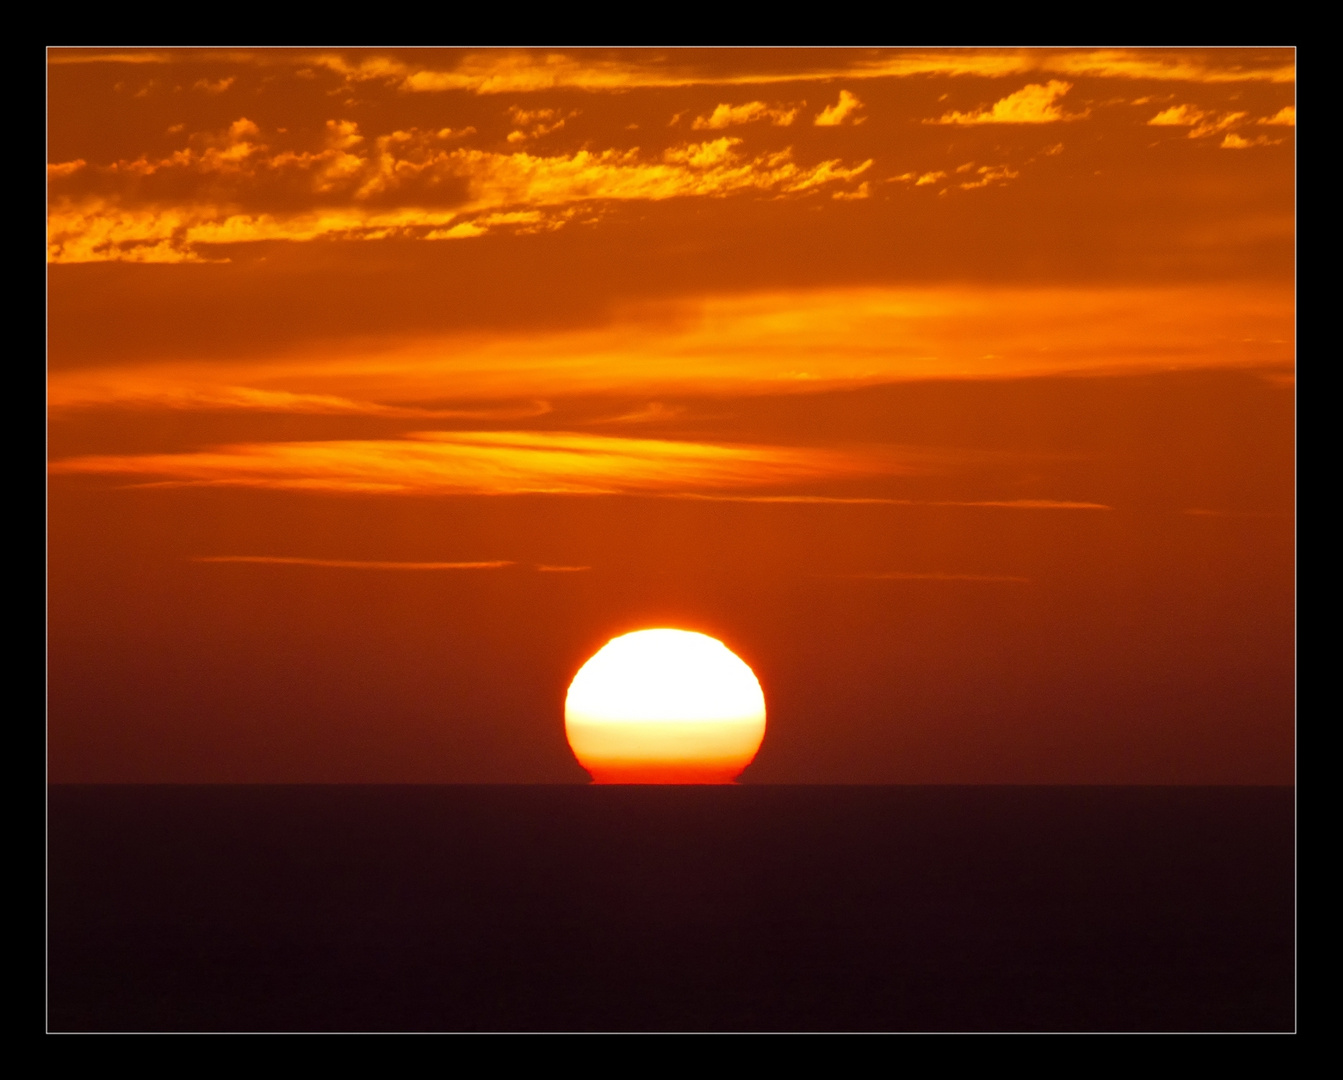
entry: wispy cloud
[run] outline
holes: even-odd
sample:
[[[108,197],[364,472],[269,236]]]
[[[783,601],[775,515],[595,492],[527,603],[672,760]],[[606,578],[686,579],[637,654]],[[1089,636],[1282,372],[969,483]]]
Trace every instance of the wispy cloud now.
[[[1114,509],[1110,505],[1094,502],[1040,499],[1019,499],[1013,500],[943,501],[931,502],[926,505],[945,506],[1040,510],[1095,510],[1108,511]]]
[[[86,456],[53,463],[52,472],[119,475],[157,483],[359,493],[468,494],[653,494],[697,489],[756,488],[911,471],[888,454],[848,452],[829,449],[633,439],[560,432],[421,432],[403,439],[241,444],[192,453]]]
[[[1283,138],[1273,138],[1265,134],[1242,135],[1235,129],[1244,127],[1249,121],[1249,115],[1246,111],[1211,112],[1186,104],[1180,104],[1161,111],[1148,121],[1148,125],[1189,127],[1187,138],[1196,139],[1223,134],[1219,147],[1226,149],[1245,149],[1257,146],[1277,145],[1283,142]],[[1287,105],[1272,116],[1254,121],[1256,125],[1295,126],[1295,108]]]
[[[53,65],[88,64],[128,64],[133,65],[156,64],[164,64],[187,61],[189,54],[163,51],[108,51],[92,49],[69,50],[54,50],[48,53],[47,62]]]
[[[952,189],[973,190],[1004,184],[1020,177],[1020,171],[1006,164],[986,165],[977,166],[974,162],[968,162],[951,171],[937,170],[922,172],[913,171],[888,178],[889,183],[909,183],[916,187],[938,187],[937,194],[941,195]]]
[[[822,110],[813,121],[816,126],[838,126],[847,123],[860,123],[864,118],[855,115],[857,111],[863,108],[863,104],[856,96],[846,89],[841,89],[837,103]]]
[[[1255,518],[1288,519],[1294,518],[1294,514],[1288,511],[1241,511],[1200,508],[1189,508],[1182,511],[1185,515],[1197,517],[1224,518]]]
[[[1249,114],[1243,111],[1217,112],[1206,111],[1191,105],[1183,104],[1168,108],[1158,113],[1147,122],[1151,126],[1182,126],[1189,127],[1188,137],[1193,139],[1202,138],[1229,130],[1245,122]]]
[[[512,420],[540,416],[550,411],[550,404],[542,402],[469,409],[430,408],[351,399],[335,395],[302,393],[237,386],[185,386],[168,370],[145,371],[140,378],[126,371],[93,369],[56,379],[48,390],[48,408],[54,412],[72,409],[101,407],[203,411],[240,411],[292,414],[345,415],[414,419]]]
[[[509,108],[510,119],[516,126],[505,138],[509,143],[516,144],[540,138],[563,128],[568,120],[579,114],[577,109],[568,112],[555,108],[543,108],[528,110],[515,105]]]
[[[516,565],[512,561],[504,560],[465,562],[425,562],[327,559],[300,557],[240,555],[223,555],[219,556],[196,556],[189,561],[201,563],[234,563],[307,566],[323,568],[408,571],[476,570],[484,569],[497,569]]]
[[[71,176],[87,166],[87,162],[82,158],[62,163],[52,163],[47,165],[47,175],[49,180],[58,180]]]
[[[948,175],[945,171],[935,170],[921,173],[913,171],[889,178],[891,182],[908,182],[916,186],[928,186],[933,185],[945,179]]]
[[[228,90],[236,80],[232,77],[225,77],[214,80],[206,79],[199,79],[193,84],[193,88],[212,95],[218,95]]]
[[[1035,499],[1027,500],[924,500],[888,497],[797,495],[758,495],[679,493],[672,497],[692,500],[790,504],[918,506],[923,507],[1012,509],[1017,510],[1113,510],[1110,505],[1091,502]]]
[[[1034,511],[1109,511],[1111,506],[1094,502],[1044,499],[936,500],[872,496],[839,496],[777,491],[781,488],[927,472],[933,458],[945,466],[956,454],[880,445],[842,448],[781,446],[624,438],[566,432],[508,431],[500,432],[420,432],[401,439],[250,443],[177,454],[90,455],[53,462],[51,473],[130,477],[137,486],[211,486],[368,495],[611,495],[620,494],[709,501],[812,505],[870,505]],[[222,555],[198,557],[203,562],[253,562],[355,568],[418,570],[479,569],[511,565],[509,561],[419,562],[314,559],[284,556]],[[587,566],[537,565],[542,572],[578,572]]]
[[[617,309],[599,326],[568,330],[423,336],[313,345],[248,359],[106,365],[51,372],[48,396],[53,408],[210,408],[429,417],[473,412],[474,400],[495,419],[544,413],[547,401],[563,395],[616,392],[652,399],[680,393],[800,392],[919,379],[1009,378],[1072,373],[1107,373],[1240,367],[1289,371],[1294,360],[1294,297],[1290,286],[1221,284],[1203,286],[1030,288],[902,287],[793,290],[691,297]],[[452,407],[445,410],[444,387],[452,387]],[[641,419],[662,419],[667,413],[654,409]]]
[[[1014,583],[1029,584],[1031,579],[1019,576],[957,573],[889,571],[879,572],[836,575],[844,578],[862,580],[881,580],[997,583]]]
[[[775,126],[788,126],[792,124],[800,111],[798,107],[771,106],[761,101],[752,101],[739,105],[719,103],[710,114],[696,117],[690,126],[695,130],[719,130],[734,126],[763,121],[768,121]]]
[[[569,88],[595,92],[615,92],[644,87],[759,85],[798,82],[943,76],[1001,78],[1047,72],[1075,77],[1204,83],[1293,82],[1296,70],[1290,60],[1246,60],[1235,52],[1185,52],[1170,49],[1036,50],[971,49],[894,51],[874,56],[865,53],[847,63],[791,64],[784,68],[727,74],[661,57],[641,61],[550,52],[492,51],[465,54],[453,64],[440,67],[414,63],[388,55],[353,58],[342,53],[280,50],[126,50],[60,49],[48,53],[50,64],[247,64],[303,70],[326,69],[352,84],[377,80],[405,92],[527,93]]]
[[[1247,138],[1235,132],[1228,132],[1219,145],[1221,149],[1246,149],[1257,146],[1269,146],[1281,144],[1284,140],[1271,138],[1265,135],[1252,136]]]
[[[582,205],[597,213],[602,202],[724,196],[746,192],[794,195],[854,180],[870,168],[871,160],[847,166],[837,159],[800,165],[789,149],[758,155],[743,154],[739,137],[676,145],[649,159],[636,148],[538,156],[524,151],[504,153],[450,145],[462,134],[451,129],[398,131],[368,140],[353,121],[328,121],[325,148],[313,151],[273,150],[263,140],[256,124],[244,117],[220,132],[163,157],[120,161],[96,170],[96,184],[82,178],[83,194],[54,193],[48,219],[49,260],[55,262],[103,261],[180,262],[201,260],[204,246],[270,240],[419,238],[432,240],[469,238],[504,226],[524,231],[559,227]],[[130,198],[143,179],[161,174],[201,180],[201,198],[147,203]],[[309,208],[284,212],[240,209],[252,191],[280,181],[308,193]],[[464,189],[465,197],[446,207],[431,210],[433,192],[453,183]],[[49,170],[49,182],[88,173],[88,167],[71,162]],[[234,197],[220,201],[216,195],[219,182],[234,184]]]
[[[1087,113],[1065,114],[1058,101],[1072,89],[1072,83],[1051,79],[1047,84],[1030,84],[983,109],[967,113],[951,111],[927,123],[965,125],[1000,124],[1040,124],[1079,119]]]
[[[1180,104],[1163,109],[1146,122],[1151,126],[1195,126],[1208,115],[1205,111],[1189,104]]]
[[[961,190],[972,190],[1005,183],[1010,180],[1019,178],[1020,172],[1006,165],[989,165],[976,167],[972,176],[956,185]]]
[[[1210,83],[1262,82],[1289,83],[1295,81],[1295,68],[1292,62],[1243,63],[1232,53],[1199,55],[1166,49],[1150,50],[1123,50],[1108,49],[1068,52],[1050,55],[1041,61],[1041,69],[1074,76],[1159,81]]]

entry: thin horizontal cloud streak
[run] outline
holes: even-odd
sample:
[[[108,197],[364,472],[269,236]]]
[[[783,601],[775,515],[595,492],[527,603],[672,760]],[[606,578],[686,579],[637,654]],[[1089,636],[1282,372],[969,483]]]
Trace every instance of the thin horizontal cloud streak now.
[[[1019,499],[1013,500],[943,501],[931,502],[927,505],[943,506],[974,507],[1016,509],[1064,510],[1099,510],[1108,511],[1113,509],[1110,505],[1093,502],[1039,499]]]
[[[1020,576],[958,573],[889,571],[840,575],[848,579],[882,581],[922,581],[955,582],[1012,583],[1029,584],[1031,579]]]
[[[910,78],[923,76],[1004,77],[1039,72],[1098,78],[1219,83],[1254,81],[1294,82],[1294,65],[1217,65],[1199,57],[1167,51],[1094,50],[1038,55],[1022,52],[964,51],[902,53],[838,66],[788,72],[764,72],[723,76],[611,61],[594,63],[552,53],[540,58],[528,56],[470,58],[453,71],[404,68],[392,72],[376,62],[360,69],[341,61],[330,61],[332,69],[355,79],[378,78],[394,80],[401,89],[413,92],[463,90],[479,94],[533,92],[570,87],[592,91],[616,91],[644,87],[682,87],[702,85],[756,85],[848,79]]]
[[[1114,510],[1111,505],[1093,502],[1038,499],[998,500],[926,500],[873,496],[773,495],[733,495],[694,493],[679,493],[671,497],[692,500],[758,503],[913,506],[927,507],[1012,509],[1017,510]]]
[[[328,559],[301,557],[234,555],[193,557],[190,561],[201,563],[255,564],[308,566],[322,568],[406,571],[427,571],[497,569],[516,565],[512,561],[504,560],[465,562],[425,562]]]
[[[554,432],[421,432],[403,439],[239,444],[194,453],[86,456],[52,463],[52,472],[118,475],[163,483],[356,493],[463,494],[658,494],[688,489],[756,488],[913,471],[893,455],[812,448],[681,442]]]
[[[351,86],[375,80],[409,93],[457,91],[483,95],[577,89],[593,92],[618,92],[639,88],[751,85],[855,79],[911,78],[930,76],[997,78],[1044,73],[1078,77],[1206,83],[1291,82],[1296,78],[1294,64],[1237,61],[1235,57],[1170,50],[1099,49],[1032,52],[1021,50],[914,50],[862,56],[848,63],[725,74],[685,65],[568,55],[564,53],[492,52],[466,54],[454,66],[434,67],[377,55],[355,59],[333,52],[317,54],[276,50],[62,50],[50,51],[49,64],[249,64],[260,67],[327,70]]]
[[[300,415],[356,416],[414,419],[512,420],[538,417],[551,411],[551,404],[541,401],[464,409],[435,408],[359,400],[328,394],[298,393],[241,386],[183,386],[161,370],[141,377],[115,370],[86,372],[71,379],[54,379],[48,389],[48,409],[54,413],[76,409],[104,408],[177,410],[198,412],[237,411]]]
[[[979,509],[1106,511],[1112,507],[1096,502],[1041,499],[993,500],[942,500],[760,492],[772,488],[926,473],[933,458],[949,464],[956,454],[887,446],[832,448],[749,445],[609,437],[569,432],[422,432],[397,440],[344,440],[242,444],[179,454],[92,455],[53,462],[51,473],[132,477],[142,486],[207,486],[371,495],[632,495],[705,501],[767,504],[908,506]],[[410,563],[318,560],[273,556],[201,556],[204,562],[266,562],[395,569],[468,569],[512,565],[506,562]],[[576,572],[590,567],[538,565],[538,572]]]

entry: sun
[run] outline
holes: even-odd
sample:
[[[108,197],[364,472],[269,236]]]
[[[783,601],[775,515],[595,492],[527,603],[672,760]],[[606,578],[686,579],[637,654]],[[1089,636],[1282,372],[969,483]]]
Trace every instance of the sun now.
[[[755,756],[765,732],[765,704],[762,689],[751,668],[721,642],[702,633],[666,628],[642,630],[614,638],[585,663],[570,684],[565,707],[566,735],[576,757],[597,783],[731,783]]]

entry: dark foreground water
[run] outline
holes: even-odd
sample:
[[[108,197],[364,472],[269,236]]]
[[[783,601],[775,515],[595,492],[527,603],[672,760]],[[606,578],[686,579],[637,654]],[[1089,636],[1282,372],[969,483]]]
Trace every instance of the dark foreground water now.
[[[268,786],[52,787],[49,808],[49,1029],[54,1030],[743,1031],[1290,1030],[1294,1024],[1293,792],[1270,788],[749,787],[700,788]]]

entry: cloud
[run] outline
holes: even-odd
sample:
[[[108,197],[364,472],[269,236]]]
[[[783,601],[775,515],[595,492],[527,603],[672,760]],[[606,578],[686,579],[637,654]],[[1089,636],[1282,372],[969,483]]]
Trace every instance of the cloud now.
[[[1198,123],[1207,113],[1189,104],[1181,104],[1164,109],[1147,121],[1148,125],[1157,126],[1191,126]]]
[[[931,502],[926,505],[965,507],[1001,508],[1008,509],[1073,510],[1113,510],[1111,506],[1094,502],[1038,499],[1010,500],[950,501]]]
[[[421,562],[324,559],[299,557],[226,555],[193,557],[190,561],[202,563],[241,563],[275,565],[293,565],[326,568],[417,571],[495,569],[516,565],[512,561],[504,560],[473,562]]]
[[[1071,83],[1051,79],[1047,84],[1030,84],[1020,90],[1001,99],[988,108],[970,113],[952,111],[929,123],[967,125],[1010,123],[1015,124],[1027,123],[1031,124],[1050,123],[1081,118],[1085,113],[1068,115],[1063,113],[1057,102],[1073,88]]]
[[[865,580],[890,580],[956,582],[1010,583],[1030,583],[1031,579],[1019,576],[931,572],[926,573],[894,571],[840,575],[845,578]]]
[[[621,438],[564,432],[436,432],[420,432],[402,439],[240,444],[191,453],[87,456],[52,463],[52,473],[117,475],[176,485],[233,486],[340,493],[425,494],[660,494],[699,489],[757,488],[907,471],[887,456],[825,449]]]
[[[1268,125],[1295,126],[1295,107],[1290,105],[1285,106],[1272,116],[1258,121],[1259,124]]]
[[[509,133],[505,140],[512,144],[517,144],[528,140],[542,137],[564,127],[567,121],[578,114],[578,110],[572,110],[566,114],[560,109],[547,108],[528,110],[513,105],[508,111],[511,121],[518,127]]]
[[[1235,54],[1228,52],[1201,56],[1164,49],[1145,51],[1123,50],[1091,50],[1051,55],[1041,62],[1042,69],[1078,76],[1163,81],[1183,81],[1201,83],[1270,82],[1276,83],[1293,82],[1295,78],[1294,64],[1290,62],[1268,63],[1239,63]]]
[[[48,390],[47,408],[53,412],[94,408],[149,409],[183,411],[227,411],[260,412],[290,415],[349,415],[408,419],[453,419],[506,420],[536,417],[552,411],[550,404],[542,401],[473,409],[444,409],[388,404],[333,395],[222,385],[184,385],[179,374],[159,368],[138,373],[94,368],[55,380]]]
[[[858,79],[906,78],[935,75],[958,77],[1007,77],[1042,72],[1080,77],[1218,83],[1255,81],[1292,82],[1296,74],[1292,62],[1242,63],[1233,54],[1189,54],[1166,50],[1090,50],[1063,52],[970,49],[949,51],[909,51],[856,59],[850,63],[726,74],[658,59],[651,62],[573,57],[562,53],[482,53],[467,55],[452,69],[418,67],[386,57],[370,58],[355,63],[333,53],[304,61],[322,65],[351,81],[382,79],[407,92],[463,91],[478,94],[521,93],[570,88],[594,92],[617,92],[634,88],[751,85]]]
[[[1232,132],[1227,134],[1219,145],[1222,149],[1244,149],[1256,146],[1278,145],[1282,143],[1283,139],[1272,139],[1265,135],[1259,135],[1248,139]]]
[[[1007,165],[994,165],[976,166],[971,162],[957,167],[952,174],[941,170],[922,173],[910,172],[889,178],[889,182],[910,183],[915,187],[936,185],[950,179],[954,180],[956,175],[969,174],[969,178],[952,186],[965,190],[975,190],[1006,182],[1019,177],[1020,172]],[[945,194],[946,188],[938,193]]]
[[[50,50],[47,59],[48,64],[57,65],[101,63],[138,65],[143,64],[166,64],[180,61],[184,57],[167,52],[141,51],[123,51],[103,52],[95,50],[83,49],[79,50]]]
[[[859,56],[845,64],[794,64],[787,68],[723,74],[720,66],[698,68],[663,56],[639,61],[572,56],[557,52],[492,51],[467,54],[450,67],[431,67],[388,56],[366,56],[355,61],[339,53],[281,50],[142,50],[51,49],[48,64],[244,64],[295,69],[298,74],[324,68],[351,84],[379,80],[405,92],[525,93],[568,88],[596,92],[617,92],[642,87],[741,86],[851,79],[913,78],[931,76],[998,78],[1045,73],[1076,77],[1203,83],[1294,82],[1295,71],[1290,49],[1277,50],[1282,59],[1230,50],[1187,52],[1164,48],[1147,50],[1101,49],[1063,51],[1007,49],[907,50]]]
[[[655,400],[641,408],[615,416],[605,417],[589,423],[652,423],[663,422],[675,419],[683,415],[685,411],[684,406],[679,405],[669,406]]]
[[[194,83],[193,88],[212,95],[218,95],[227,90],[235,81],[235,77],[227,77],[212,81],[208,79],[200,79]]]
[[[47,165],[47,175],[49,180],[66,178],[73,175],[86,167],[87,163],[83,158],[61,163],[52,163]]]
[[[976,171],[975,179],[959,183],[958,187],[965,190],[972,190],[1006,182],[1019,176],[1019,172],[1006,165],[980,166]]]
[[[1194,125],[1188,135],[1189,138],[1200,138],[1219,133],[1239,125],[1247,118],[1248,114],[1244,112],[1223,113],[1219,116],[1208,115]]]
[[[887,477],[922,471],[931,452],[881,446],[842,449],[626,438],[556,431],[425,431],[398,439],[249,443],[178,454],[92,455],[53,462],[51,473],[130,477],[140,486],[243,487],[336,494],[485,495],[634,495],[718,501],[815,504],[871,504],[1027,510],[1110,510],[1105,504],[1058,500],[916,500],[881,497],[843,497],[767,490],[862,478]],[[201,556],[195,561],[293,564],[348,568],[412,570],[481,569],[512,565],[505,561],[454,563],[310,559],[284,556]],[[588,570],[587,566],[541,566],[547,572]]]
[[[1219,510],[1200,508],[1187,508],[1181,512],[1188,516],[1223,518],[1253,518],[1290,519],[1296,516],[1290,511],[1241,511]]]
[[[697,117],[691,124],[693,130],[714,130],[766,120],[776,126],[788,126],[792,124],[799,112],[798,108],[787,109],[780,106],[770,106],[760,101],[752,101],[742,105],[718,104],[710,115]]]
[[[832,199],[846,201],[859,200],[869,198],[871,194],[870,189],[870,184],[864,180],[856,189],[845,191],[837,191],[832,194]]]
[[[798,495],[762,495],[677,493],[667,497],[686,500],[717,501],[769,504],[871,505],[1030,510],[1113,510],[1111,506],[1097,503],[1050,500],[1020,500],[976,501],[922,500],[887,497]]]
[[[889,182],[910,182],[915,186],[928,186],[945,179],[948,174],[944,171],[932,171],[924,173],[910,172],[889,178]]]
[[[818,126],[836,126],[844,124],[856,110],[863,108],[863,103],[848,90],[841,89],[837,103],[824,109],[815,118],[813,122]],[[859,117],[851,119],[853,123],[861,123],[864,118]]]
[[[1158,113],[1147,122],[1149,126],[1186,126],[1191,128],[1188,134],[1188,138],[1201,138],[1222,132],[1239,125],[1246,120],[1248,114],[1242,111],[1217,114],[1202,110],[1192,105],[1180,104],[1166,109]]]
[[[273,150],[261,140],[258,125],[243,117],[222,133],[198,137],[197,144],[160,158],[119,161],[97,171],[103,193],[53,197],[47,223],[50,262],[102,261],[183,262],[203,260],[202,245],[272,240],[415,238],[460,240],[503,227],[532,231],[562,226],[578,204],[691,197],[721,197],[737,193],[796,194],[855,179],[872,165],[870,160],[849,167],[834,158],[811,165],[797,164],[790,149],[750,157],[740,151],[741,139],[728,137],[671,147],[655,158],[643,157],[638,148],[549,155],[502,153],[446,144],[461,132],[397,131],[368,140],[350,120],[328,120],[323,150]],[[135,206],[130,197],[143,178],[168,173],[199,181],[216,199]],[[243,210],[248,192],[280,181],[307,192],[313,208],[282,213]],[[456,205],[434,208],[426,195],[455,183],[465,196]],[[234,185],[231,199],[217,200],[219,182]]]
[[[1221,369],[1290,370],[1294,360],[1295,297],[1291,286],[1219,283],[1138,287],[1000,287],[944,286],[805,289],[685,297],[614,309],[601,325],[561,330],[414,336],[336,343],[327,341],[247,359],[105,365],[50,372],[47,389],[52,408],[286,410],[395,416],[434,415],[448,386],[460,410],[474,402],[513,415],[540,415],[559,396],[620,392],[648,401],[683,394],[788,393],[926,379],[995,379],[1067,374]]]

